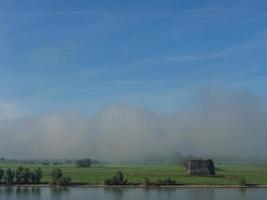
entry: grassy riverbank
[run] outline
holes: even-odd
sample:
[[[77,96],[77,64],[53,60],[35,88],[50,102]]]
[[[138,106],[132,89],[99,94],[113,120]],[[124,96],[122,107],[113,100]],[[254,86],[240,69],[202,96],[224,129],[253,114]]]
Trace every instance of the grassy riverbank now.
[[[144,177],[148,177],[151,182],[155,182],[159,179],[163,179],[169,177],[176,180],[177,184],[196,185],[238,185],[241,178],[246,179],[247,183],[254,184],[267,184],[267,165],[217,165],[217,171],[216,169],[217,176],[213,177],[205,177],[199,176],[195,177],[187,176],[182,165],[161,165],[157,166],[153,165],[95,165],[90,168],[79,168],[74,165],[60,165],[56,166],[52,165],[46,166],[35,164],[34,165],[30,164],[4,163],[0,163],[0,168],[4,169],[9,168],[16,168],[21,165],[31,169],[41,167],[43,172],[42,182],[49,182],[50,180],[49,172],[54,168],[58,167],[61,168],[65,175],[71,177],[73,183],[79,183],[88,184],[99,185],[103,184],[106,179],[112,177],[117,171],[121,170],[124,174],[129,183],[136,183],[134,184],[142,183]]]

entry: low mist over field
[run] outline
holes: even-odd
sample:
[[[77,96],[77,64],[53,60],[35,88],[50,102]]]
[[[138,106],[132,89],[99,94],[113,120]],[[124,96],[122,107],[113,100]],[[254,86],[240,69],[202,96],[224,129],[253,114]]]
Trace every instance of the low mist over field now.
[[[12,118],[8,113],[14,109],[7,108],[2,103],[0,110],[1,125],[0,130],[0,151],[3,156],[22,158],[74,158],[89,157],[101,160],[114,161],[142,161],[155,157],[168,157],[178,151],[185,155],[190,154],[205,156],[252,156],[266,159],[267,123],[267,111],[259,99],[248,92],[221,88],[207,88],[201,90],[194,96],[188,105],[169,114],[162,114],[129,106],[111,106],[93,115],[87,115],[75,113],[55,113]]]

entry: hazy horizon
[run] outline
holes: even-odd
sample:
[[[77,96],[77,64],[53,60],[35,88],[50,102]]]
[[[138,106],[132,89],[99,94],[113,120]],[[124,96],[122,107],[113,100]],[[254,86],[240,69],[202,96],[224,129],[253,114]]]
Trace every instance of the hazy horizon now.
[[[245,91],[227,89],[219,87],[201,89],[196,95],[191,106],[187,106],[172,113],[158,113],[137,107],[122,105],[110,106],[98,113],[87,115],[79,113],[55,113],[35,115],[16,119],[7,119],[2,121],[0,129],[1,133],[0,151],[3,155],[20,158],[76,158],[89,157],[100,160],[113,161],[143,161],[150,158],[157,157],[168,158],[176,152],[180,152],[184,155],[192,154],[192,155],[217,157],[228,156],[267,158],[265,152],[266,148],[267,112],[257,97]]]

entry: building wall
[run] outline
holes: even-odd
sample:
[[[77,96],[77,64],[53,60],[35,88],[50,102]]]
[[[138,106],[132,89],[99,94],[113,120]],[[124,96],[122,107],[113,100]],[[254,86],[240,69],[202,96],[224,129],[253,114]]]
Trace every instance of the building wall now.
[[[191,160],[187,161],[185,165],[187,173],[190,175],[215,175],[214,162],[210,159],[208,160]]]

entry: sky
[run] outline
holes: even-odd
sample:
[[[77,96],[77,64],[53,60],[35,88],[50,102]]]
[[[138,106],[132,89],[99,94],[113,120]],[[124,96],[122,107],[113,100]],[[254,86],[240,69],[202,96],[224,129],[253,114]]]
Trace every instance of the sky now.
[[[179,112],[183,113],[185,109],[191,110],[194,106],[201,110],[202,101],[216,101],[220,105],[236,105],[236,100],[245,101],[244,105],[253,100],[253,113],[266,109],[267,103],[267,12],[267,2],[263,0],[190,0],[118,1],[98,0],[100,1],[76,0],[65,1],[61,0],[0,0],[0,121],[4,127],[17,125],[18,121],[55,116],[74,115],[72,119],[94,117],[118,108],[118,112],[135,113],[136,108],[142,112],[153,112],[153,116],[164,115],[175,115]],[[219,99],[212,96],[217,95],[227,94]],[[265,113],[256,116],[265,120]],[[18,131],[7,129],[15,135]],[[6,135],[2,134],[1,138],[5,139]],[[28,153],[33,157],[39,155]],[[43,157],[51,155],[43,153]],[[14,156],[20,155],[14,151]],[[39,127],[38,123],[32,126]],[[173,126],[172,131],[177,130]]]

